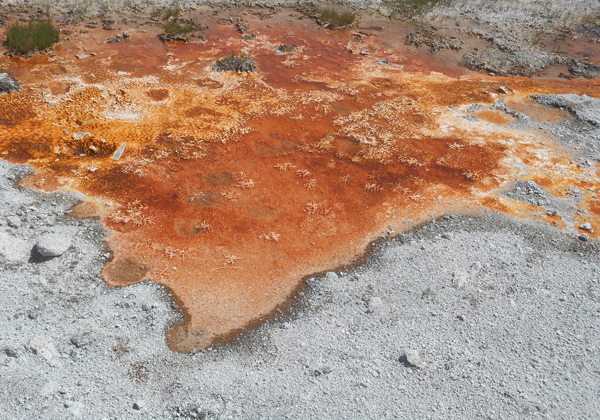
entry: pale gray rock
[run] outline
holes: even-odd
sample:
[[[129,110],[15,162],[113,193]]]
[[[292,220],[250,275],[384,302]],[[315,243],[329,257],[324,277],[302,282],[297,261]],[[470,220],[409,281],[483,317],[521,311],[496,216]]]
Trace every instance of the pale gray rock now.
[[[47,335],[42,336],[37,336],[31,339],[29,343],[29,347],[33,353],[41,357],[47,361],[52,367],[61,367],[61,363],[58,359],[58,353],[54,345],[53,338]]]
[[[91,133],[87,132],[80,131],[72,134],[72,139],[76,141],[80,141],[86,138],[87,138],[91,137]]]
[[[453,272],[453,280],[452,285],[457,289],[464,289],[467,285],[469,282],[470,278],[468,271],[463,268],[460,268]]]
[[[18,228],[22,225],[22,223],[21,219],[17,216],[11,216],[6,219],[9,227]]]
[[[83,414],[82,411],[84,407],[85,407],[83,403],[78,401],[72,401],[69,400],[65,401],[65,406],[73,416],[73,417],[77,418],[81,418]]]
[[[58,392],[59,386],[57,382],[53,381],[48,381],[42,388],[39,393],[40,396],[44,398],[48,398],[54,395]]]
[[[119,160],[125,151],[126,143],[122,143],[118,150],[115,152],[111,158],[111,159],[115,160]]]
[[[30,255],[30,245],[25,241],[5,232],[0,231],[0,257],[1,257],[10,262],[26,262]]]
[[[421,369],[425,368],[427,365],[421,358],[421,357],[418,351],[413,349],[409,349],[411,350],[406,350],[405,354],[406,360],[407,363],[412,366]]]
[[[326,274],[326,278],[329,280],[338,280],[339,278],[338,274],[334,272],[327,272]]]
[[[383,300],[379,297],[372,297],[369,301],[369,305],[370,307],[375,309],[380,308],[384,306],[384,304]]]
[[[68,250],[71,245],[71,238],[67,236],[58,234],[48,234],[43,236],[38,239],[35,246],[36,250],[41,256],[46,257],[57,257],[61,255]]]

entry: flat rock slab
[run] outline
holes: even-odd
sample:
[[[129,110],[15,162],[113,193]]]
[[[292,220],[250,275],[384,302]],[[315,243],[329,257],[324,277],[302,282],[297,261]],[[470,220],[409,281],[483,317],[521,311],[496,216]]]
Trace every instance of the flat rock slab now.
[[[532,95],[532,98],[539,103],[546,106],[562,109],[565,109],[578,119],[588,123],[596,127],[600,127],[600,100],[586,95],[566,94],[559,94],[555,95]]]
[[[57,257],[61,255],[68,250],[71,245],[71,239],[70,237],[58,234],[48,234],[41,237],[37,240],[35,248],[39,255],[46,257]]]
[[[31,246],[25,241],[15,237],[5,232],[0,232],[0,256],[11,262],[26,262],[30,254]]]
[[[45,335],[43,336],[37,336],[32,338],[29,343],[29,347],[33,353],[41,357],[47,361],[52,367],[61,367],[62,365],[59,359],[58,352],[54,344],[52,337]]]

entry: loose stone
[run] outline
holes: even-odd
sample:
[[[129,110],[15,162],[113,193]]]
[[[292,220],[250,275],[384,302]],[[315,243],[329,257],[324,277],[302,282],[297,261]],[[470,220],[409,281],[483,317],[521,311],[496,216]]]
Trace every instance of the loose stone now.
[[[405,355],[407,363],[411,366],[416,367],[421,369],[425,367],[426,367],[426,363],[422,360],[420,355],[418,351],[414,350],[410,349],[412,350],[406,350]]]
[[[38,254],[44,257],[57,257],[61,255],[68,250],[71,245],[71,238],[63,235],[53,234],[45,235],[38,239],[35,248]]]

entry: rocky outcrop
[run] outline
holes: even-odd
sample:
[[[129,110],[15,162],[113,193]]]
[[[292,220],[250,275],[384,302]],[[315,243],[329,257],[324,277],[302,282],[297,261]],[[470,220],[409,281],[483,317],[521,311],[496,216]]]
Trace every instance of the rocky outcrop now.
[[[504,76],[532,76],[539,73],[549,66],[558,65],[566,65],[569,70],[569,75],[560,75],[569,78],[576,78],[580,77],[591,78],[597,77],[600,69],[597,65],[586,63],[558,54],[546,52],[535,47],[527,45],[520,41],[479,30],[472,30],[472,35],[485,39],[490,43],[491,47],[482,51],[474,51],[464,55],[463,60],[470,69],[477,70]]]
[[[231,55],[213,63],[212,67],[216,72],[235,71],[239,73],[250,73],[255,72],[257,67],[255,61],[249,58],[240,56]]]
[[[432,53],[447,49],[458,50],[462,49],[463,42],[455,37],[446,37],[437,35],[427,32],[423,33],[413,33],[408,35],[405,40],[405,44],[419,47],[422,45],[426,45]]]

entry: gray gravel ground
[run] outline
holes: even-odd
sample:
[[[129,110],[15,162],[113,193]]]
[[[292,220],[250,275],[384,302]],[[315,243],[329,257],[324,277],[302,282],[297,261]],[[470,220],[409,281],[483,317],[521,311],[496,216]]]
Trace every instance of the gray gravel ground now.
[[[594,18],[598,18],[599,7],[597,0],[556,0],[550,1],[480,0],[453,0],[447,1],[431,2],[436,6],[426,10],[425,19],[433,20],[441,18],[471,20],[479,25],[497,29],[515,36],[530,34],[535,31],[542,31],[590,23]],[[49,8],[66,13],[83,13],[91,16],[105,10],[124,12],[138,12],[158,6],[172,5],[173,0],[103,0],[99,1],[85,0],[0,0],[0,7],[20,8],[45,10]],[[367,9],[378,10],[385,15],[391,15],[404,3],[412,3],[406,0],[333,0],[329,1],[309,0],[181,0],[177,2],[183,9],[193,9],[206,5],[225,8],[244,7],[267,7],[271,8],[284,7],[308,6],[324,4],[338,4],[352,7],[356,9]]]
[[[178,317],[166,292],[156,284],[146,283],[120,289],[109,288],[98,278],[107,254],[102,241],[105,234],[96,220],[75,221],[64,211],[77,200],[75,195],[46,195],[13,187],[15,181],[29,171],[27,167],[0,162],[0,220],[17,217],[19,227],[0,226],[0,246],[22,243],[10,261],[3,253],[0,272],[0,419],[128,418],[277,418],[462,418],[598,418],[600,414],[600,261],[596,242],[583,242],[548,227],[492,214],[473,216],[448,216],[376,244],[363,264],[310,279],[291,313],[246,334],[235,343],[189,356],[168,351],[163,330]],[[45,234],[62,235],[72,239],[72,246],[59,257],[42,258],[33,251],[37,239]]]
[[[570,152],[579,157],[580,165],[588,167],[592,165],[590,161],[600,162],[600,100],[584,95],[581,96],[573,94],[564,94],[560,95],[533,95],[532,98],[539,103],[546,106],[568,111],[574,118],[571,120],[565,120],[556,125],[547,124],[544,128],[548,127],[552,129],[553,135],[556,139],[568,147]]]
[[[573,119],[566,119],[555,124],[540,122],[526,115],[512,110],[500,98],[492,107],[515,117],[517,121],[511,124],[512,127],[524,130],[542,130],[551,133],[553,139],[565,146],[582,172],[580,179],[583,183],[589,185],[583,188],[590,190],[596,199],[597,187],[599,180],[596,170],[595,164],[600,161],[600,107],[600,100],[583,95],[567,94],[560,95],[531,95],[532,99],[544,106],[568,111],[572,115]],[[511,187],[502,193],[511,199],[543,207],[546,213],[552,215],[558,214],[571,232],[576,233],[577,227],[574,220],[584,212],[579,206],[583,192],[577,185],[564,185],[568,192],[560,197],[547,192],[535,182],[530,180],[517,180]],[[529,174],[524,166],[521,170],[521,176],[525,177]]]

